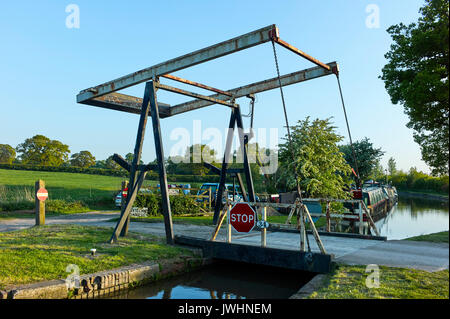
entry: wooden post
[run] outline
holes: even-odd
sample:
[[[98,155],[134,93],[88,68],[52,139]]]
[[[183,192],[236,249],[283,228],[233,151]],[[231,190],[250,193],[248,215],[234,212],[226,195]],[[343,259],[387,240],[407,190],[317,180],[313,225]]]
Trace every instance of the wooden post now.
[[[306,205],[302,205],[304,212],[306,216],[305,216],[309,222],[311,226],[312,232],[318,246],[322,254],[326,254],[326,251],[321,240],[311,216],[308,209]]]
[[[266,228],[263,228],[261,231],[261,245],[262,247],[266,247]],[[262,219],[265,223],[267,218],[266,206],[265,206],[263,207],[262,208]]]
[[[212,207],[211,206],[212,195],[211,197],[212,194],[211,193],[211,188],[208,188],[208,204],[209,210],[210,212]]]
[[[305,248],[306,236],[307,236],[305,227],[304,216],[303,208],[297,206],[296,210],[299,217],[300,236],[300,250],[301,252],[305,252]]]
[[[326,212],[326,219],[327,223],[326,230],[327,232],[331,232],[331,228],[330,211],[330,203],[331,202],[327,201]]]
[[[358,212],[359,210],[359,234],[363,235],[363,216],[362,207],[360,206],[362,206],[360,203],[359,207]]]
[[[35,182],[35,224],[36,226],[45,225],[45,201],[40,201],[37,196],[38,189],[45,188],[45,183],[43,180],[39,180]]]
[[[211,241],[215,241],[216,238],[222,225],[223,221],[225,217],[229,213],[227,212],[229,211],[224,209],[221,216],[220,215],[219,220],[218,222],[211,238]]]
[[[227,202],[227,242],[230,243],[231,243],[231,232],[230,215],[230,206]]]

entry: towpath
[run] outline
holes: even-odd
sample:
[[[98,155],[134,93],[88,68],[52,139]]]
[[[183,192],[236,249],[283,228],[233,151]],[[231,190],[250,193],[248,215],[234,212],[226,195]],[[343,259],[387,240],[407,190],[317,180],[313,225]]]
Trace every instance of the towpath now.
[[[343,237],[321,236],[322,241],[328,253],[333,254],[335,261],[347,264],[364,265],[372,264],[397,267],[420,269],[430,271],[436,271],[449,268],[449,245],[444,243],[435,243],[395,240],[382,241]],[[74,224],[107,227],[114,227],[115,223],[111,219],[118,217],[119,213],[108,213],[90,212],[92,213],[76,214],[65,216],[50,217],[46,218],[46,224]],[[267,247],[294,250],[299,250],[299,234],[283,232],[267,232]],[[188,225],[175,223],[174,228],[174,234],[209,239],[213,230],[213,226]],[[164,223],[154,223],[132,222],[130,226],[130,231],[150,234],[165,237]],[[0,220],[0,232],[17,230],[32,227],[34,223],[34,219],[21,218]],[[233,231],[232,242],[258,246],[260,242],[260,232],[255,231],[249,234],[242,235]],[[318,252],[319,250],[312,235],[308,235],[312,251]],[[223,241],[226,235],[224,226],[216,239]]]

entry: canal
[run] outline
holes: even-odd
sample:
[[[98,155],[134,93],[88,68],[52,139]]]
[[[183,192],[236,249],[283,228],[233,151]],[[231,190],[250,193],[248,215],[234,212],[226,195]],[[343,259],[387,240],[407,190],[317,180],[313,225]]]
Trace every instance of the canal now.
[[[449,230],[449,206],[448,202],[412,197],[400,196],[398,204],[391,210],[385,218],[380,220],[375,223],[380,232],[381,236],[386,236],[388,240],[396,240],[426,234],[434,233]]]
[[[104,296],[102,298],[133,299],[278,299],[287,299],[313,278],[315,274],[304,272],[225,261],[218,261],[213,264],[192,272],[152,283],[152,284]],[[426,234],[449,230],[449,206],[447,202],[417,198],[410,198],[401,196],[397,205],[389,213],[386,218],[379,220],[376,224],[382,236],[387,236],[388,240],[396,240]]]
[[[167,279],[154,282],[148,285],[104,296],[101,298],[128,299],[287,299],[294,294],[304,285],[312,279],[315,274],[304,272],[247,264],[218,260],[216,262],[201,269]]]

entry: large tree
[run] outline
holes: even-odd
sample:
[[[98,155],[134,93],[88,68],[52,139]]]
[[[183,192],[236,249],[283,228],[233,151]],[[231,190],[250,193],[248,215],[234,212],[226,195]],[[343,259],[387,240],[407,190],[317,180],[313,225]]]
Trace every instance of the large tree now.
[[[89,151],[85,150],[86,151],[81,151],[78,153],[73,154],[71,157],[70,164],[73,166],[87,168],[92,166],[96,164],[96,160],[95,158]]]
[[[61,142],[56,140],[52,140],[42,135],[36,135],[33,137],[27,139],[16,147],[16,150],[20,155],[22,163],[26,164],[50,166],[59,166],[68,161],[68,156],[70,152],[69,147]]]
[[[291,131],[292,143],[287,142],[279,146],[279,175],[278,179],[281,187],[283,187],[287,190],[296,190],[295,169],[300,183],[301,188],[311,197],[345,198],[349,195],[343,190],[347,185],[348,179],[351,169],[337,145],[344,138],[335,132],[335,127],[331,125],[330,119],[321,120],[317,119],[311,122],[308,117],[303,121],[299,121],[297,125],[292,127]]]
[[[14,148],[7,144],[0,144],[0,164],[10,164],[14,161],[16,154]]]
[[[385,56],[388,62],[382,70],[382,78],[393,103],[403,105],[404,111],[409,117],[408,127],[414,129],[414,138],[421,148],[422,158],[431,168],[433,174],[448,174],[449,140],[449,0],[426,0],[425,6],[420,9],[421,16],[418,21],[407,26],[402,23],[394,25],[387,29],[393,40],[390,50]]]
[[[376,167],[380,159],[384,153],[380,148],[375,148],[367,137],[359,141],[353,143],[357,165],[355,165],[352,149],[350,144],[345,145],[341,145],[339,148],[342,153],[344,153],[344,156],[348,164],[353,168],[355,172],[359,172],[360,179],[363,181],[369,179],[373,171]]]

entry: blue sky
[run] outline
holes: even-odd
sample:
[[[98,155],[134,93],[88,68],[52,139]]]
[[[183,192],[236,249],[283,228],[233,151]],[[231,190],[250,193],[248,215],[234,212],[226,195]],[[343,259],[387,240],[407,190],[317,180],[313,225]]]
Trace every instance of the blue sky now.
[[[396,159],[398,168],[407,170],[411,165],[428,172],[427,166],[421,159],[419,146],[413,141],[413,132],[405,126],[408,120],[401,106],[392,104],[382,82],[378,77],[386,61],[384,55],[389,49],[391,40],[386,30],[391,24],[415,22],[419,16],[418,10],[423,4],[422,0],[389,0],[253,1],[65,1],[4,1],[0,5],[0,143],[15,146],[38,133],[69,145],[72,153],[88,150],[101,160],[114,153],[125,154],[133,151],[139,116],[75,103],[79,91],[173,58],[271,24],[277,24],[282,39],[324,62],[336,61],[340,64],[341,78],[353,140],[369,137],[376,147],[381,147],[386,153],[382,160],[383,167],[391,156]],[[225,90],[272,77],[276,74],[271,43],[263,45],[175,73],[180,76]],[[309,116],[314,119],[332,117],[338,132],[348,140],[344,118],[335,77],[331,76],[284,88],[290,124]],[[194,120],[201,120],[202,128],[216,127],[222,130],[228,125],[229,110],[222,106],[213,106],[161,121],[166,154],[175,141],[170,141],[170,132],[175,128],[185,128],[192,132]],[[255,117],[255,127],[271,128],[278,127],[280,137],[285,134],[283,113],[279,90],[258,94]],[[313,66],[310,62],[303,60],[278,46],[281,73],[284,74]],[[78,5],[80,12],[80,29],[67,29],[65,7],[72,3]],[[378,5],[380,15],[380,28],[368,28],[366,7],[370,4]],[[155,159],[152,132],[148,129],[144,145],[143,160],[148,161]],[[157,96],[160,101],[174,104],[187,99],[164,92]],[[142,84],[122,92],[142,96],[144,88]],[[243,99],[238,101],[246,114],[248,101]]]

